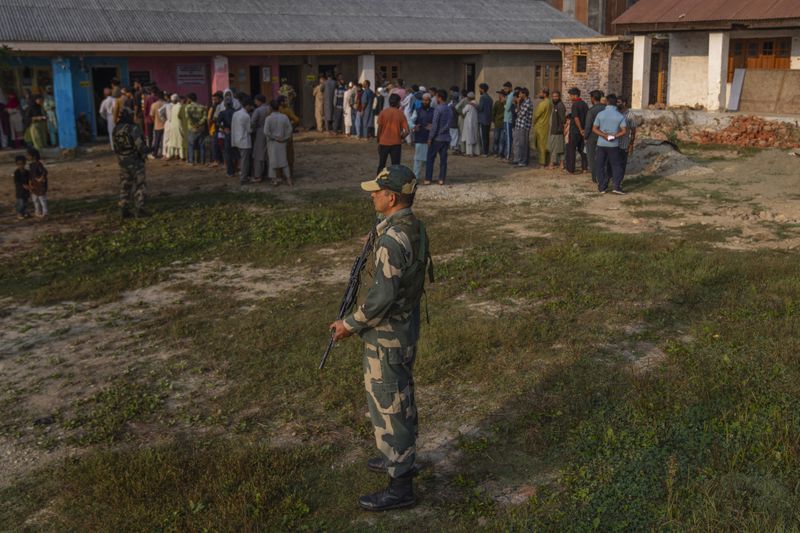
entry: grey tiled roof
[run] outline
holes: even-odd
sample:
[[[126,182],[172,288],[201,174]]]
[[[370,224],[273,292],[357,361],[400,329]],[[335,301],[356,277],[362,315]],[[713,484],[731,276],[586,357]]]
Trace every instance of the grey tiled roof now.
[[[0,42],[79,43],[265,43],[416,42],[544,44],[558,37],[591,37],[599,34],[540,0],[133,0],[0,0]]]

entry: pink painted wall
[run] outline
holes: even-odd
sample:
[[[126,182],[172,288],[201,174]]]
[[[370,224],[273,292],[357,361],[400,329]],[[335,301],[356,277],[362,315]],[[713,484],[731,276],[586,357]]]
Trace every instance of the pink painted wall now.
[[[200,103],[206,104],[210,101],[211,87],[211,77],[213,73],[213,67],[212,58],[208,56],[156,57],[130,56],[128,60],[129,71],[149,71],[151,80],[162,90],[183,95],[192,92],[196,94]],[[203,65],[205,72],[205,82],[191,85],[178,85],[177,78],[177,65]]]

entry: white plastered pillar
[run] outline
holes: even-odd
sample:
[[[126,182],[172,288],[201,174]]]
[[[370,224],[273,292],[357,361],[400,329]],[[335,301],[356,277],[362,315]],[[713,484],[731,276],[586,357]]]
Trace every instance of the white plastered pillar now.
[[[796,34],[798,35],[793,36],[791,42],[791,61],[790,68],[793,70],[800,70],[800,34]]]
[[[375,56],[371,54],[367,55],[360,55],[358,58],[358,81],[369,81],[371,89],[375,91]]]
[[[652,45],[652,37],[648,35],[636,35],[634,38],[634,45],[631,107],[634,109],[646,109],[649,104],[649,99]]]
[[[708,82],[707,109],[710,111],[718,111],[726,109],[727,96],[727,80],[730,37],[729,33],[725,32],[710,32],[709,37],[708,66]]]

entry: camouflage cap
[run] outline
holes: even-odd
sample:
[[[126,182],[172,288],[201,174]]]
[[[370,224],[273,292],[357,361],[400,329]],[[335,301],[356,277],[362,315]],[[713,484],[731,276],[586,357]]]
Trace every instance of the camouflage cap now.
[[[382,190],[388,190],[402,194],[413,194],[416,190],[417,184],[417,180],[412,170],[403,165],[393,165],[383,169],[374,180],[365,181],[361,183],[361,188],[366,191],[371,192]]]

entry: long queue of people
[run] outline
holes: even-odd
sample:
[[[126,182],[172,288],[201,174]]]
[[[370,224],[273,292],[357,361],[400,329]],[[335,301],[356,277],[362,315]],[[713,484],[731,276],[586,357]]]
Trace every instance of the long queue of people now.
[[[346,83],[341,75],[335,78],[328,73],[314,90],[317,129],[332,135],[352,136],[364,140],[376,139],[378,144],[378,171],[389,161],[399,165],[403,144],[414,145],[413,170],[423,184],[432,183],[435,160],[439,159],[438,184],[445,185],[448,155],[494,157],[518,167],[536,166],[562,170],[566,173],[590,173],[600,192],[605,192],[609,180],[613,180],[613,192],[623,194],[621,186],[629,154],[633,152],[636,130],[636,122],[625,99],[596,90],[590,92],[590,105],[582,100],[580,89],[573,87],[568,91],[569,107],[562,101],[561,92],[542,89],[534,100],[528,88],[505,82],[492,99],[489,85],[480,83],[478,95],[453,85],[447,90],[413,84],[408,89],[402,79],[378,88],[376,93],[371,90],[369,81]],[[579,171],[576,167],[578,157],[582,163]]]
[[[190,166],[201,165],[224,168],[229,178],[238,176],[240,184],[259,182],[268,177],[277,186],[280,177],[291,186],[294,168],[293,130],[301,122],[291,108],[290,95],[283,94],[269,103],[264,95],[251,96],[229,90],[217,92],[212,95],[210,105],[199,103],[196,93],[170,94],[160,90],[155,86],[144,88],[136,82],[131,90],[114,84],[105,90],[105,98],[100,107],[99,114],[107,124],[110,142],[113,150],[113,131],[119,120],[120,111],[127,107],[144,133],[150,159],[184,162]]]

